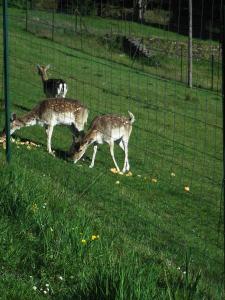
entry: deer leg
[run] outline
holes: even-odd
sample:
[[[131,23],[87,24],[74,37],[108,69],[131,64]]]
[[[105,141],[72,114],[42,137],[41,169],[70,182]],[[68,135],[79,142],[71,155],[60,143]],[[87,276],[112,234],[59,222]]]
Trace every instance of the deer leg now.
[[[110,152],[114,163],[118,172],[120,172],[120,170],[116,162],[114,155],[114,143],[112,140],[109,145],[110,147]]]
[[[47,128],[46,132],[47,134],[47,151],[54,156],[54,153],[51,148],[51,140],[54,126],[53,125],[49,125]]]
[[[89,167],[92,168],[94,167],[94,164],[97,151],[97,145],[94,145],[93,156],[92,157],[92,161]]]
[[[48,129],[48,125],[46,124],[44,124],[44,126],[46,134],[47,134]]]
[[[122,139],[119,143],[120,148],[124,151],[125,151],[123,142]]]
[[[124,150],[125,154],[125,157],[123,169],[123,173],[127,171],[129,171],[130,167],[128,159],[128,143],[123,141]]]

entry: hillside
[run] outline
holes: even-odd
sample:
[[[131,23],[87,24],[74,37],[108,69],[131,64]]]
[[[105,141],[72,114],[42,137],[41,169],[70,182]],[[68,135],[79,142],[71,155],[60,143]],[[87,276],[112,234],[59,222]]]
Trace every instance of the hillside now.
[[[31,17],[39,18],[30,24],[30,32],[25,31],[24,12],[12,9],[10,13],[10,91],[12,110],[20,115],[24,114],[43,98],[41,81],[36,71],[36,64],[52,64],[51,77],[63,77],[69,85],[68,96],[83,101],[90,110],[89,122],[98,114],[114,112],[126,115],[129,109],[135,116],[136,120],[130,141],[129,152],[132,176],[122,176],[111,173],[110,169],[113,165],[107,145],[101,146],[97,154],[95,169],[88,169],[88,160],[75,165],[65,157],[71,142],[71,134],[68,128],[60,126],[54,132],[52,141],[58,157],[51,157],[46,150],[46,137],[43,127],[27,127],[15,133],[15,141],[12,145],[12,164],[7,167],[2,146],[0,151],[1,239],[0,258],[2,280],[0,284],[3,299],[98,299],[171,299],[172,295],[177,299],[221,299],[223,290],[223,269],[222,222],[220,218],[222,165],[222,114],[220,94],[206,89],[194,88],[191,93],[183,83],[163,78],[149,67],[142,68],[142,61],[132,66],[132,60],[121,51],[102,43],[102,37],[114,26],[119,26],[125,32],[125,24],[97,18],[85,18],[89,32],[81,31],[76,35],[62,28],[73,23],[69,16],[61,15],[56,17],[67,22],[55,30],[54,42],[50,40],[52,28],[40,22],[40,12]],[[162,30],[130,23],[138,36],[146,30],[157,37],[164,34]],[[122,166],[123,153],[116,147],[115,154]],[[32,141],[40,147],[21,145],[21,141]],[[0,110],[0,126],[4,127],[4,111]],[[167,36],[177,39],[184,38],[168,31]],[[92,148],[86,154],[91,158]],[[90,30],[91,26],[96,29],[94,33]],[[185,191],[185,187],[190,187],[190,192]],[[46,14],[45,19],[51,18]],[[169,66],[166,75],[170,72]]]

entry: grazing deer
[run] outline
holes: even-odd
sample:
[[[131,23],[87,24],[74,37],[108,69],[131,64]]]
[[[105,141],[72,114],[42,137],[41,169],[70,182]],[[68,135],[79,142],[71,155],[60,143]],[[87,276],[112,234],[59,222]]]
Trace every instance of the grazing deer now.
[[[45,94],[47,98],[65,98],[68,90],[67,87],[67,85],[65,81],[61,79],[48,79],[47,72],[47,71],[50,67],[50,65],[44,66],[37,65],[38,73],[41,77],[43,85],[44,94]]]
[[[77,100],[70,99],[66,98],[53,98],[44,100],[23,117],[18,117],[18,119],[14,113],[12,116],[10,127],[10,134],[12,134],[23,127],[35,125],[40,125],[45,127],[47,136],[47,150],[50,154],[54,154],[51,148],[51,140],[54,127],[56,125],[64,124],[65,125],[70,125],[73,133],[73,140],[83,131],[88,118],[88,109]],[[6,137],[6,133],[4,128],[2,135],[3,141]]]
[[[104,115],[96,117],[92,122],[90,129],[81,141],[78,149],[72,154],[72,158],[75,164],[83,156],[87,149],[91,144],[94,144],[94,148],[91,165],[88,167],[93,168],[94,166],[95,158],[97,150],[97,145],[105,142],[109,144],[110,148],[110,152],[114,163],[118,172],[120,171],[114,156],[114,142],[118,143],[119,145],[125,153],[125,157],[123,169],[123,173],[129,171],[130,167],[128,159],[128,144],[131,132],[132,132],[132,125],[135,120],[134,115],[130,112],[128,112],[130,117],[126,117],[114,115]]]

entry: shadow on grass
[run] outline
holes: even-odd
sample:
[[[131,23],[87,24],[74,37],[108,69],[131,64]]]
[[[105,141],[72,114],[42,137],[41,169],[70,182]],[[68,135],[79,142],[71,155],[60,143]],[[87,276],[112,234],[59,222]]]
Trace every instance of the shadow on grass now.
[[[119,280],[116,280],[110,276],[105,275],[107,276],[101,277],[100,275],[96,275],[91,286],[90,287],[86,289],[78,290],[72,294],[65,296],[59,299],[68,300],[76,299],[83,300],[96,300],[103,299],[110,300],[117,299],[119,287]]]

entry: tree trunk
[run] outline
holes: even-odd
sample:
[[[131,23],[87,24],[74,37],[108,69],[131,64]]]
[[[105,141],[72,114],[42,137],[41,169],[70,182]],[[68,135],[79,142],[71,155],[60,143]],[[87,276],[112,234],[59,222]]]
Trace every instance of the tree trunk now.
[[[189,0],[189,31],[188,48],[188,85],[191,89],[192,87],[192,0]]]
[[[144,22],[144,14],[146,10],[146,7],[147,5],[145,0],[137,0],[136,5],[134,9],[134,14],[136,17],[137,21],[141,23]]]

